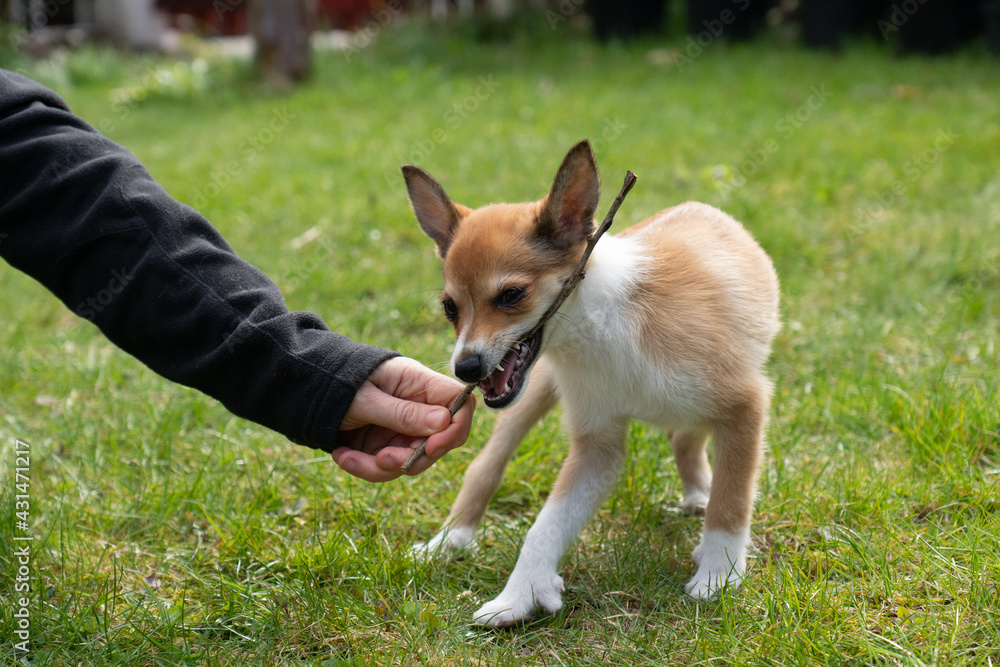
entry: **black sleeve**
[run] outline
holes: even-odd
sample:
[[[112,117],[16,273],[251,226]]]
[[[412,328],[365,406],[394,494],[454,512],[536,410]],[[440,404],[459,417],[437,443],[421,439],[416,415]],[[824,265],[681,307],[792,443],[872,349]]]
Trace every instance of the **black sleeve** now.
[[[274,429],[297,443],[331,452],[341,422],[357,390],[376,367],[395,353],[358,343],[330,331],[316,314],[289,311],[277,286],[253,266],[239,258],[201,214],[169,197],[131,153],[101,135],[72,113],[55,93],[28,79],[0,69],[0,257],[40,282],[76,313],[92,321],[114,343],[164,377],[214,396],[235,414]]]

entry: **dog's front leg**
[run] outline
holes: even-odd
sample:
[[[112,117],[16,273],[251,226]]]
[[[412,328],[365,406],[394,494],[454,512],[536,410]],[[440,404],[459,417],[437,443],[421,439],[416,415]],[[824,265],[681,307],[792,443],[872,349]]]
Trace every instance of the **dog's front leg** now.
[[[556,404],[557,396],[553,380],[544,357],[536,363],[523,396],[513,407],[500,413],[489,441],[469,466],[465,474],[463,485],[441,530],[428,543],[415,545],[412,550],[415,555],[424,556],[467,550],[475,546],[475,532],[492,497],[501,483],[507,465],[515,450],[532,426]]]
[[[697,572],[684,589],[694,599],[712,599],[727,585],[737,589],[742,582],[746,569],[746,555],[750,537],[750,522],[762,449],[768,402],[768,390],[751,391],[742,406],[735,407],[728,418],[716,425],[714,436],[715,459],[711,492],[705,514],[704,536],[692,555],[698,564]]]
[[[508,627],[533,618],[539,610],[552,614],[562,607],[563,582],[557,571],[558,562],[566,549],[611,491],[620,473],[624,456],[625,424],[619,424],[599,434],[574,436],[570,453],[560,473],[551,495],[528,533],[514,569],[502,593],[475,613],[474,619],[477,623],[494,627]]]

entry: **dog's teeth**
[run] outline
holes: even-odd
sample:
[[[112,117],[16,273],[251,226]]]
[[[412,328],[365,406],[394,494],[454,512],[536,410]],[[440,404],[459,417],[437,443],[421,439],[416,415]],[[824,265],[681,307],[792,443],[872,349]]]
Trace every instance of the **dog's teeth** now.
[[[504,366],[503,368],[502,364],[498,363],[496,367],[496,370],[501,371],[501,372],[504,371]]]
[[[507,382],[504,387],[503,393],[504,395],[508,394],[511,390],[511,386],[510,382]]]

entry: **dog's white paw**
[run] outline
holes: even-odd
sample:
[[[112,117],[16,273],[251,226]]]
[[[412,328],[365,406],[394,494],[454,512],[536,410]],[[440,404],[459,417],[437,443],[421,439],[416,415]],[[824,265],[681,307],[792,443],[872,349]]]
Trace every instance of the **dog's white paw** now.
[[[686,515],[704,516],[709,499],[709,495],[707,491],[695,490],[686,494],[681,505],[681,509]]]
[[[562,578],[554,573],[534,580],[518,583],[509,581],[503,592],[494,600],[482,606],[474,615],[474,621],[481,625],[497,628],[507,628],[535,618],[539,611],[549,614],[555,614],[562,606],[562,593],[564,586]]]
[[[728,586],[733,591],[741,585],[745,571],[745,564],[743,571],[738,571],[736,567],[729,568],[727,564],[726,569],[716,570],[700,565],[694,577],[685,585],[685,592],[692,598],[698,600],[711,600],[716,598],[723,588]]]
[[[702,541],[694,550],[693,557],[698,564],[698,568],[694,576],[685,586],[685,592],[692,598],[699,600],[712,600],[727,586],[734,590],[740,586],[746,571],[746,554],[749,535],[748,530],[735,535],[716,530],[706,530]]]
[[[447,556],[459,553],[466,553],[475,551],[478,546],[474,536],[474,528],[468,527],[454,527],[443,529],[428,542],[414,545],[410,550],[410,555],[416,559],[425,560]]]

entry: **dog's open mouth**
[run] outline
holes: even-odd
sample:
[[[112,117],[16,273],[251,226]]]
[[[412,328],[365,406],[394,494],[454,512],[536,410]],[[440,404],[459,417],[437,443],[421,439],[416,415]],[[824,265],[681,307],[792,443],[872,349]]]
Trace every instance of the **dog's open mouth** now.
[[[527,340],[517,343],[505,356],[494,372],[478,384],[487,406],[493,408],[502,408],[511,403],[520,394],[531,366],[537,358],[537,354],[541,346],[542,330],[540,329]]]

